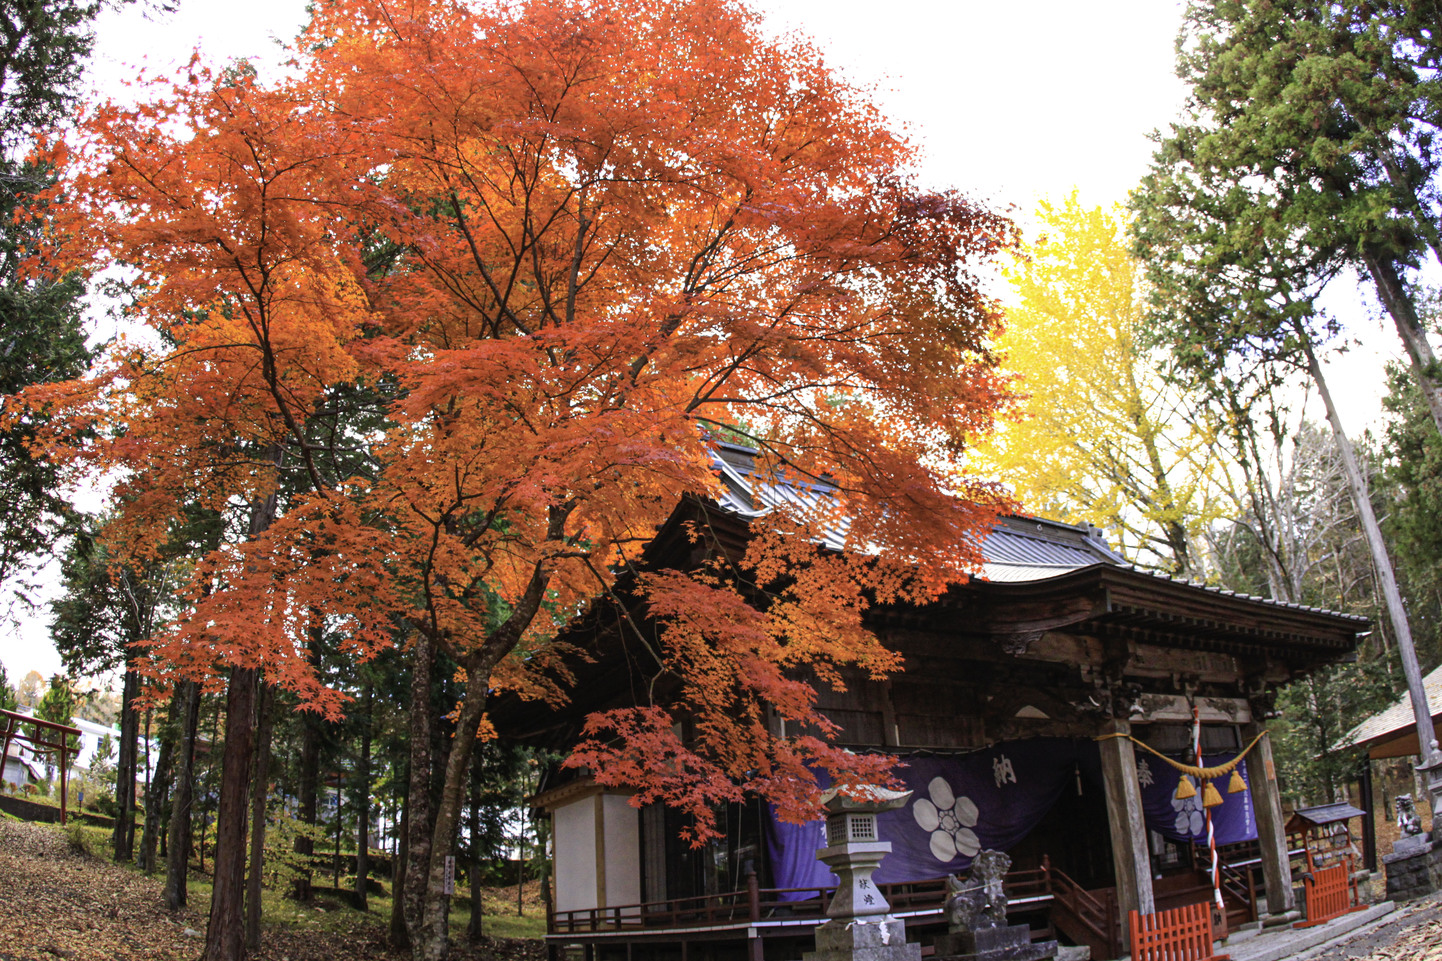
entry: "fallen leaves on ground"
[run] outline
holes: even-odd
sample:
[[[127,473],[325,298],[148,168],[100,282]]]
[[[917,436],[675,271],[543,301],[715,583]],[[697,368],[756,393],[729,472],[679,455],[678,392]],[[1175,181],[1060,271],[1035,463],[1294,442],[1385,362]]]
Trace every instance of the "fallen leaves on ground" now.
[[[1378,925],[1364,928],[1353,936],[1308,957],[1310,961],[1435,961],[1442,958],[1442,894],[1435,894],[1425,898],[1399,905],[1398,910]]]
[[[202,904],[174,913],[166,909],[162,899],[163,879],[147,877],[102,858],[74,849],[58,826],[0,819],[0,961],[194,961],[201,953],[206,920]],[[409,955],[386,948],[384,918],[358,916],[345,931],[325,931],[278,925],[266,926],[263,947],[250,955],[254,961],[409,961]],[[457,944],[451,954],[456,961],[541,961],[545,953],[542,942],[491,938],[475,945]]]

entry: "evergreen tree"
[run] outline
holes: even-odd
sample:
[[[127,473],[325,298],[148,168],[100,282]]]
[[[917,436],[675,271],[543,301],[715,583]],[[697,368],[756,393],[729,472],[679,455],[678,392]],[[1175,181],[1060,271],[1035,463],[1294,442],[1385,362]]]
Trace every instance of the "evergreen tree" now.
[[[81,322],[83,286],[76,277],[49,270],[39,251],[45,211],[35,198],[54,182],[47,167],[29,158],[38,134],[63,120],[72,107],[81,74],[93,44],[92,24],[103,6],[121,4],[129,0],[24,0],[0,5],[0,412],[6,397],[29,385],[71,379],[84,371],[91,359]],[[23,598],[31,587],[21,575],[31,557],[52,546],[68,526],[69,509],[61,494],[59,469],[34,455],[31,445],[43,415],[29,414],[0,433],[0,549],[0,580]]]
[[[17,711],[19,705],[16,693],[11,684],[3,664],[0,664],[0,710]]]

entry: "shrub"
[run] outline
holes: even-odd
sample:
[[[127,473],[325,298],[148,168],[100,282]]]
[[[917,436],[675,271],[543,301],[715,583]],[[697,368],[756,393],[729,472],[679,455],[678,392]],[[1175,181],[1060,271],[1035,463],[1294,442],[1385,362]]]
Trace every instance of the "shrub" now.
[[[77,819],[69,822],[65,828],[65,834],[72,852],[78,855],[93,856],[90,846],[90,838],[84,825]]]

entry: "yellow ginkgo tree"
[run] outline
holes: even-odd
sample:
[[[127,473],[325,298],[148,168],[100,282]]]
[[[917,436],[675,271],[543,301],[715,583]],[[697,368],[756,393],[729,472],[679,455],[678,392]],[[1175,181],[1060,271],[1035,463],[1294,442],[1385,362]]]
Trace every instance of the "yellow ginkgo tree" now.
[[[1194,577],[1204,577],[1206,565],[1200,539],[1207,526],[1225,512],[1223,455],[1215,419],[1166,378],[1168,356],[1143,343],[1146,292],[1142,270],[1130,253],[1123,208],[1085,207],[1074,193],[1060,204],[1041,203],[1034,219],[1036,238],[1007,276],[1012,288],[1006,333],[1000,343],[1005,366],[1017,375],[1024,401],[1020,415],[977,453],[987,469],[1010,487],[1028,512],[1076,523],[1087,522],[1105,527],[1128,555],[1143,564]]]

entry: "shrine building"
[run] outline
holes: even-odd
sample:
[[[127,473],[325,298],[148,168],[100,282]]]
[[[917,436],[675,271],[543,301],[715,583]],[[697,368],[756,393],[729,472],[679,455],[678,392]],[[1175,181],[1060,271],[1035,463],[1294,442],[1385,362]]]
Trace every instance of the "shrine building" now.
[[[1240,781],[1217,783],[1221,804],[1205,809],[1203,791],[1178,799],[1179,772],[1157,755],[1192,761],[1195,716],[1208,766],[1235,759],[1264,730],[1278,687],[1327,663],[1350,659],[1367,619],[1234,593],[1138,569],[1109,547],[1096,529],[1015,516],[1000,518],[983,542],[984,566],[971,580],[925,607],[875,607],[867,622],[887,646],[903,655],[905,667],[881,683],[851,676],[844,694],[821,687],[819,707],[841,730],[839,742],[856,751],[888,752],[904,762],[897,775],[914,794],[905,807],[879,816],[878,830],[894,847],[873,876],[913,939],[925,944],[946,927],[941,915],[945,875],[965,872],[979,849],[1005,850],[1014,863],[1005,885],[1012,916],[1031,922],[1036,935],[1090,947],[1093,959],[1119,958],[1128,911],[1146,912],[1207,900],[1213,896],[1205,813],[1210,809],[1229,926],[1293,909],[1295,900],[1280,798],[1268,738],[1262,737],[1236,768]],[[721,840],[695,850],[680,840],[680,816],[661,805],[634,808],[625,792],[602,788],[577,771],[553,771],[534,803],[551,820],[555,869],[548,941],[607,961],[789,961],[806,950],[835,880],[814,855],[823,844],[820,824],[782,824],[757,800],[720,811]],[[586,713],[630,704],[637,679],[654,670],[625,645],[615,618],[593,613],[571,628],[566,639],[587,652],[569,708],[558,713],[537,702],[498,701],[492,716],[508,735],[561,750],[574,746]],[[794,492],[754,476],[747,449],[720,444],[718,465],[726,490],[717,503],[682,503],[647,550],[653,565],[690,568],[699,548],[741,556],[751,520]],[[710,542],[697,546],[685,532],[702,520]]]

